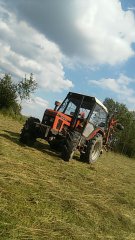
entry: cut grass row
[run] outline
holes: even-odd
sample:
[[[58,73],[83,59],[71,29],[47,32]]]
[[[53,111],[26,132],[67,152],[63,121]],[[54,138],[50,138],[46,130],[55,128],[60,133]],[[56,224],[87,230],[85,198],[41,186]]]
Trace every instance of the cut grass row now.
[[[19,134],[22,124],[10,118],[0,115],[0,239],[6,240],[9,239],[40,239],[64,239],[74,239],[78,240],[87,239],[117,239],[121,240],[125,239],[130,240],[135,240],[135,214],[134,210],[135,204],[135,163],[134,159],[130,159],[113,153],[104,153],[100,159],[92,166],[80,162],[77,157],[72,161],[68,163],[62,161],[58,154],[52,152],[47,144],[42,141],[37,141],[33,149],[19,144]]]

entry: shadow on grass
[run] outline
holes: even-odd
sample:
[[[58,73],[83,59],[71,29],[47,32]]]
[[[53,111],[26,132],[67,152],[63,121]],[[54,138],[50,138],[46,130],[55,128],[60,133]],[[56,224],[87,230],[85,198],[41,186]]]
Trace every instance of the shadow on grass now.
[[[51,156],[55,157],[59,157],[61,155],[58,152],[54,151],[52,151],[50,147],[46,142],[42,143],[37,140],[34,144],[33,147],[29,147],[32,148],[33,148],[44,153],[46,153],[50,155]],[[1,133],[0,136],[7,139],[8,140],[9,140],[22,147],[23,147],[27,146],[19,141],[20,135],[21,134],[10,131],[4,130],[3,129],[4,133]]]
[[[37,140],[34,144],[34,145],[30,147],[42,152],[42,153],[46,153],[53,157],[60,157],[60,152],[56,151],[57,150],[53,150],[49,147],[51,146],[47,144],[45,140],[44,143],[41,142]],[[3,129],[4,133],[0,134],[0,136],[9,140],[22,147],[25,147],[26,145],[20,142],[19,139],[20,138],[20,134],[15,132],[4,130]],[[81,159],[79,155],[76,155],[72,158],[75,160],[79,162],[82,162],[84,164],[88,164],[87,162]],[[91,170],[93,170],[93,165],[90,165]]]

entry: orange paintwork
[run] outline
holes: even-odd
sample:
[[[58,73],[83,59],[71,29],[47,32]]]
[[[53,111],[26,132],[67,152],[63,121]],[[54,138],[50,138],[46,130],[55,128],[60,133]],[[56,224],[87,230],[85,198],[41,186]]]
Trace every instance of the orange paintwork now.
[[[87,140],[89,140],[93,138],[94,136],[95,138],[95,135],[99,133],[103,135],[101,136],[104,136],[104,131],[100,128],[98,128],[94,130],[89,136]]]
[[[113,118],[111,118],[109,123],[108,130],[106,134],[105,143],[107,143],[109,139],[109,137],[111,133],[111,132],[115,131],[114,128],[118,122],[118,120],[116,120]]]
[[[72,117],[69,116],[61,112],[56,111],[51,109],[47,109],[45,113],[46,114],[50,116],[55,117],[54,124],[53,122],[52,130],[54,130],[60,132],[64,129],[63,128],[65,125],[69,127],[71,123]],[[81,127],[81,122],[82,122],[79,118],[76,124],[76,127],[80,127],[79,126]],[[59,129],[57,127],[59,119],[60,121],[61,119],[62,123]]]
[[[69,126],[70,126],[71,121],[71,117],[68,116],[60,112],[57,112],[57,114],[55,118],[55,121],[54,121],[52,129],[56,131],[57,131],[61,132],[64,126],[64,125]],[[61,120],[62,122],[62,123],[59,129],[57,129],[58,121]]]

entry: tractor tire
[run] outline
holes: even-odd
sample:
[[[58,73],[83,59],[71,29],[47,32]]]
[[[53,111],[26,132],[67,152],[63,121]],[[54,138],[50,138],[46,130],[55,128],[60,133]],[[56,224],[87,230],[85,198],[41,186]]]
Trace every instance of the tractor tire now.
[[[86,152],[84,154],[83,153],[81,157],[83,160],[84,161],[88,163],[92,163],[96,161],[99,157],[101,153],[103,145],[103,138],[101,134],[97,134],[99,135],[96,135],[93,139],[89,141],[87,145]]]
[[[62,145],[60,140],[57,140],[57,138],[54,140],[49,141],[50,148],[53,150],[60,152],[61,150]]]
[[[50,147],[52,150],[56,150],[57,152],[58,146],[58,145],[56,141],[54,140],[50,141],[49,142]]]
[[[36,118],[31,117],[27,119],[21,131],[20,138],[20,142],[29,146],[32,146],[36,140],[37,136],[36,135],[35,125],[36,127],[35,123],[40,123],[40,120]]]
[[[66,161],[72,160],[74,153],[78,145],[81,135],[80,133],[76,131],[71,131],[73,132],[69,132],[65,140],[62,151],[62,158],[65,162]]]

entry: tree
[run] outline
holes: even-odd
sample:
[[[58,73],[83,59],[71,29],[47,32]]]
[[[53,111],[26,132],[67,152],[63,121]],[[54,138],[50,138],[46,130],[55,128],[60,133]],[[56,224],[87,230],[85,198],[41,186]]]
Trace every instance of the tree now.
[[[31,72],[29,80],[28,77],[27,79],[25,74],[25,77],[25,78],[16,85],[16,90],[21,100],[25,99],[29,99],[31,93],[33,93],[37,87],[37,82],[33,79],[33,75]]]
[[[0,109],[4,109],[3,108],[7,109],[11,109],[16,113],[20,113],[21,109],[21,107],[18,101],[18,99],[22,99],[21,100],[30,98],[30,94],[34,92],[34,91],[37,87],[37,83],[36,82],[33,78],[33,74],[30,74],[30,76],[28,79],[25,75],[25,78],[23,79],[18,83],[14,83],[14,82],[9,74],[4,74],[6,75],[2,78],[0,78]]]
[[[134,112],[130,112],[126,106],[124,104],[116,102],[113,99],[107,98],[104,101],[104,105],[106,106],[108,110],[110,115],[113,114],[114,114],[115,118],[119,120],[119,121],[124,127],[124,131],[118,132],[116,132],[115,136],[117,139],[117,143],[115,149],[116,150],[121,153],[125,154],[131,157],[134,156],[135,156],[135,125],[134,116]]]
[[[17,95],[16,92],[16,85],[12,82],[11,77],[10,75],[6,74],[5,75],[1,80],[0,78],[0,108],[9,108],[9,107],[14,105],[16,102]]]

